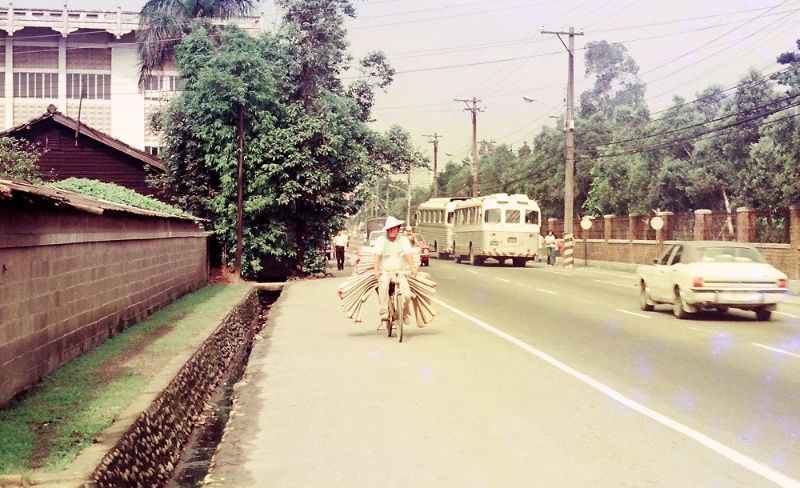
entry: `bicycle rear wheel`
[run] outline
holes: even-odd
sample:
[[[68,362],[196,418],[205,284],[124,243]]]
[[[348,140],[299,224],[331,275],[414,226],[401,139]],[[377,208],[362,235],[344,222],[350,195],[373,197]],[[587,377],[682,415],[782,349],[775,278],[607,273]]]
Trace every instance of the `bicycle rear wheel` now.
[[[391,296],[389,300],[388,309],[388,319],[386,324],[387,330],[387,336],[392,337],[393,328],[394,324],[395,310],[394,296]]]

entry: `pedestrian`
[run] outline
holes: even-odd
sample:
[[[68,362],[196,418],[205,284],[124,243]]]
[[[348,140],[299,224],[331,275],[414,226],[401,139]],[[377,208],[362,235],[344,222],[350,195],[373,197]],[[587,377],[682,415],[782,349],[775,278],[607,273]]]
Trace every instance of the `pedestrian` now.
[[[544,243],[547,250],[547,266],[553,266],[556,261],[556,254],[557,240],[552,230],[548,230],[548,231],[544,239]]]
[[[344,270],[345,256],[345,248],[348,242],[348,236],[346,235],[344,230],[339,230],[336,236],[334,236],[333,242],[334,252],[336,257],[337,263],[337,270],[341,271]]]

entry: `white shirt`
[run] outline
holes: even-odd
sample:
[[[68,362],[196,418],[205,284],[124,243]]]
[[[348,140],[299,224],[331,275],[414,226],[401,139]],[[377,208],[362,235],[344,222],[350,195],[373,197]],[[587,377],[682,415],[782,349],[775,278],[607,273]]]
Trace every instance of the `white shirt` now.
[[[554,235],[546,235],[544,239],[545,247],[550,248],[555,248],[556,246],[556,239]]]
[[[344,247],[347,245],[348,238],[349,237],[345,234],[341,235],[338,235],[334,236],[333,240],[335,246],[339,246]]]
[[[378,254],[382,255],[381,271],[401,271],[407,268],[407,263],[403,256],[412,252],[412,247],[408,239],[404,236],[399,236],[392,242],[385,236],[380,239],[376,240]]]

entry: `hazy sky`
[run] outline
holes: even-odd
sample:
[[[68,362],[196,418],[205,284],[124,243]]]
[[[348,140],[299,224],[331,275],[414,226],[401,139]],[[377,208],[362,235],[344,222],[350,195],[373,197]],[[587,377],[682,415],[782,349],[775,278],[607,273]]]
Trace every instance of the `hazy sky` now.
[[[640,76],[647,85],[646,100],[652,112],[665,108],[675,94],[692,100],[695,93],[711,84],[734,85],[751,66],[766,73],[778,69],[775,59],[780,52],[796,49],[795,39],[800,38],[800,0],[368,0],[355,0],[359,18],[347,22],[353,56],[358,57],[372,50],[383,50],[398,73],[387,93],[378,95],[374,116],[377,130],[398,124],[410,131],[418,147],[432,155],[432,147],[422,135],[437,132],[443,136],[440,145],[440,169],[449,158],[456,161],[469,154],[471,127],[469,114],[454,98],[478,97],[485,111],[478,115],[478,138],[519,146],[525,141],[529,142],[542,125],[555,123],[548,115],[563,113],[567,74],[567,53],[556,36],[539,34],[541,29],[562,30],[572,26],[586,34],[576,38],[575,62],[576,97],[592,83],[584,77],[583,47],[587,42],[601,40],[623,43],[640,67]],[[13,4],[20,7],[61,8],[62,0],[19,0]],[[137,10],[144,4],[144,0],[124,0],[104,2],[102,8]],[[70,8],[99,8],[96,0],[69,0]],[[271,20],[277,20],[270,0],[262,6]],[[537,100],[531,103],[523,102],[523,95]]]

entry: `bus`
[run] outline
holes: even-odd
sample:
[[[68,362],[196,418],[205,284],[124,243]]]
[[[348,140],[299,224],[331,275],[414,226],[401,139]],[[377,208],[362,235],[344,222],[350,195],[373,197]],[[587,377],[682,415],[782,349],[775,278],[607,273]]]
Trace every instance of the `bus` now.
[[[447,259],[452,253],[452,243],[453,213],[458,202],[469,199],[466,197],[445,197],[443,198],[433,198],[419,205],[415,218],[416,228],[425,238],[429,245],[432,252],[436,252],[439,259]]]
[[[452,249],[457,261],[467,260],[471,265],[481,265],[486,258],[494,258],[502,264],[510,258],[515,267],[524,267],[528,261],[536,259],[540,249],[541,212],[537,202],[522,194],[509,194],[501,193],[459,201],[454,212],[453,237]]]

